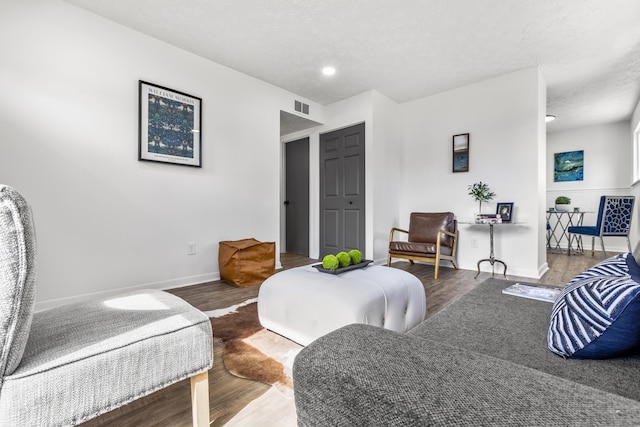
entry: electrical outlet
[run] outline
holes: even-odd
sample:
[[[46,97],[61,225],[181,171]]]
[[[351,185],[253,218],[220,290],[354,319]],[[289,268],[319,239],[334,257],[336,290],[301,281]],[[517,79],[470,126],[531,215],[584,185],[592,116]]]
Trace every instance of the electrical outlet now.
[[[478,247],[478,243],[477,239],[471,239],[471,246],[472,248],[476,248]]]
[[[196,243],[194,242],[188,242],[187,245],[187,255],[195,255],[196,253]]]

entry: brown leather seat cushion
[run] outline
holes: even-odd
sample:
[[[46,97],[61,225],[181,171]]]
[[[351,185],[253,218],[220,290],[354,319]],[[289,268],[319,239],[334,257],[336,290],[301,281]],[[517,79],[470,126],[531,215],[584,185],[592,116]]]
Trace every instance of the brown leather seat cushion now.
[[[412,242],[400,241],[392,241],[389,245],[389,252],[400,255],[411,255],[422,254],[435,256],[436,251],[436,247],[435,243]],[[451,255],[451,248],[446,246],[441,246],[441,255]]]

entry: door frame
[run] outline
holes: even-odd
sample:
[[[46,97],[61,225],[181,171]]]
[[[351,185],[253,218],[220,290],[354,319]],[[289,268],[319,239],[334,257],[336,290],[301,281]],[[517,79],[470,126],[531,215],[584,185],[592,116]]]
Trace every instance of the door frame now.
[[[314,245],[314,234],[312,206],[314,206],[314,198],[317,198],[317,194],[312,191],[312,184],[314,173],[311,160],[313,156],[312,153],[313,148],[314,133],[309,130],[305,130],[297,133],[286,135],[280,141],[280,193],[279,197],[280,215],[280,243],[281,247],[277,249],[280,252],[286,252],[286,207],[284,203],[286,199],[286,153],[285,144],[307,138],[309,139],[309,216],[308,220],[309,224],[309,256],[313,257],[317,250],[313,251]]]
[[[285,153],[283,144],[303,138],[309,137],[309,166],[310,176],[309,183],[310,187],[309,192],[310,214],[309,223],[309,256],[316,259],[319,255],[320,240],[319,219],[319,198],[320,179],[319,162],[319,141],[321,133],[327,133],[364,123],[365,128],[365,237],[366,257],[372,257],[374,249],[372,214],[372,188],[370,182],[372,156],[370,151],[372,132],[369,121],[363,120],[357,120],[348,123],[336,125],[324,125],[314,126],[301,131],[281,136],[280,141],[280,193],[279,197],[280,215],[280,242],[285,242],[285,220],[284,203],[286,194],[285,171]],[[387,234],[385,240],[389,239]]]
[[[335,251],[346,251],[350,249],[360,249],[363,253],[367,253],[367,213],[368,209],[367,202],[368,198],[367,191],[367,137],[366,122],[361,122],[352,125],[325,131],[319,133],[318,150],[318,204],[317,208],[318,214],[318,251],[321,257],[323,253],[331,253]],[[338,247],[332,251],[323,246],[323,208],[326,207],[321,190],[323,186],[321,158],[323,158],[321,145],[324,137],[333,134],[340,134],[339,139],[344,142],[345,132],[349,134],[357,133],[362,138],[357,151],[360,157],[361,173],[357,179],[360,182],[358,196],[352,197],[342,194],[345,189],[344,185],[346,181],[341,181],[343,187],[338,198],[331,201],[325,201],[330,205],[334,205],[341,215],[349,210],[345,202],[350,200],[360,201],[359,214],[360,221],[358,227],[358,243],[354,246],[346,246],[346,232],[343,228],[340,234],[340,229],[346,225],[346,218],[338,219],[338,227],[336,231],[339,235]],[[343,163],[349,156],[343,153],[340,158],[340,164],[345,167]],[[345,180],[344,173],[337,173]],[[340,150],[348,150],[345,146]]]
[[[306,242],[301,242],[306,244],[306,255],[309,256],[310,252],[311,216],[310,212],[311,206],[310,183],[310,172],[309,168],[310,158],[310,136],[293,139],[283,143],[283,162],[284,188],[283,197],[285,200],[283,203],[284,227],[283,240],[281,240],[281,245],[286,252],[291,252],[291,248],[288,247],[289,235],[288,236],[290,218],[287,216],[291,210],[287,199],[291,199],[288,189],[290,185],[287,178],[289,175],[288,166],[291,164],[288,158],[288,144],[298,143],[306,144],[306,168],[307,176],[305,177],[307,181],[306,196],[307,197]],[[303,178],[298,173],[295,178]],[[293,163],[297,165],[298,161]]]

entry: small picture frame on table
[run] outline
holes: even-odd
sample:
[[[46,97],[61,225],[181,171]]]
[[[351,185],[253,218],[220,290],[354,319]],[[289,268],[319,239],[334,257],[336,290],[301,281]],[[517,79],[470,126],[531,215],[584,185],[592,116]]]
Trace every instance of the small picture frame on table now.
[[[496,215],[501,218],[503,223],[508,223],[512,221],[513,202],[502,202],[497,204]]]

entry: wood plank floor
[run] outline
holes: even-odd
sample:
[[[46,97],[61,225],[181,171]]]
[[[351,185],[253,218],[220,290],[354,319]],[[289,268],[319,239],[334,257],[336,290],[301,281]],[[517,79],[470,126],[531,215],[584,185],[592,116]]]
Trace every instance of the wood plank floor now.
[[[214,366],[209,373],[211,426],[254,426],[263,425],[289,427],[296,426],[294,401],[286,398],[275,389],[265,384],[238,378],[228,373],[224,367],[222,358],[223,344],[218,340],[214,341]],[[191,426],[190,388],[189,381],[185,380],[83,424],[85,426]],[[439,280],[433,280],[433,265],[396,262],[393,266],[410,272],[422,280],[427,297],[427,317],[430,317],[492,275],[484,272],[474,279],[475,271],[441,268]],[[237,288],[220,281],[169,290],[203,311],[227,307],[258,296],[259,287]],[[563,285],[576,275],[603,259],[602,254],[571,256],[548,253],[547,258],[550,270],[539,280],[514,276],[508,276],[510,280],[557,285]],[[284,269],[312,263],[317,261],[299,255],[281,254],[281,263]],[[495,278],[504,278],[496,273]]]

